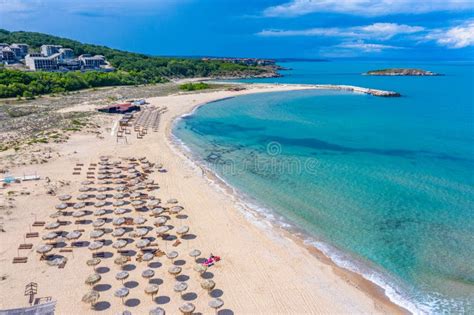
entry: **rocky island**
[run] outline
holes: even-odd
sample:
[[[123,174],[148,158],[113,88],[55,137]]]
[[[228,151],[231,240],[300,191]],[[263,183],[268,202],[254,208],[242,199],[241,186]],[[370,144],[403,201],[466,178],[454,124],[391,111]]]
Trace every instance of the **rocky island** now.
[[[410,68],[393,68],[389,69],[373,70],[364,73],[364,75],[383,76],[439,76],[440,74],[420,69]]]

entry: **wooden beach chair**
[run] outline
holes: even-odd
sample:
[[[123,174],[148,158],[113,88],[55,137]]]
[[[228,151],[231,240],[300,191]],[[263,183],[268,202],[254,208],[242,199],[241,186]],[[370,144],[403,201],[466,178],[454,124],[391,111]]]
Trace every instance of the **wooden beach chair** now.
[[[28,259],[28,257],[14,257],[12,262],[13,264],[20,263],[26,263]]]
[[[72,175],[79,175],[82,173],[78,172],[73,172]]]
[[[37,227],[41,227],[45,225],[45,222],[43,221],[37,221],[33,222],[32,226]]]
[[[34,244],[28,243],[23,243],[25,244],[20,244],[18,248],[20,250],[27,250],[32,249],[33,245]]]
[[[26,233],[25,237],[28,238],[34,238],[39,237],[39,233],[37,232],[33,232],[29,233]]]

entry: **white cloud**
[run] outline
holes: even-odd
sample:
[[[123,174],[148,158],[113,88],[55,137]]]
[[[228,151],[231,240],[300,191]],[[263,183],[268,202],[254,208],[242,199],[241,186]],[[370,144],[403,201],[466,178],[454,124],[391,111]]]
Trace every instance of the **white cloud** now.
[[[358,41],[356,42],[349,42],[343,43],[333,46],[333,47],[337,48],[341,48],[353,50],[358,50],[364,52],[381,52],[382,50],[393,49],[404,49],[404,47],[395,46],[372,43],[366,43],[362,41]]]
[[[0,14],[18,14],[32,12],[40,5],[41,5],[42,1],[38,0],[0,0]]]
[[[340,37],[349,38],[368,39],[387,40],[397,35],[404,34],[411,34],[423,31],[425,29],[420,26],[411,26],[402,24],[390,23],[376,23],[371,25],[341,28],[315,28],[300,30],[263,30],[256,35],[265,36],[311,36]]]
[[[394,14],[417,14],[438,11],[449,11],[468,10],[474,8],[474,1],[470,0],[293,0],[280,5],[269,7],[263,11],[264,16],[273,17],[290,17],[319,12],[327,12],[348,14],[366,16],[380,16]]]
[[[438,45],[443,46],[454,49],[462,48],[470,46],[474,46],[474,20],[472,20],[464,23],[464,24],[453,27],[446,29],[437,29],[432,31],[425,36],[425,40],[434,40]]]

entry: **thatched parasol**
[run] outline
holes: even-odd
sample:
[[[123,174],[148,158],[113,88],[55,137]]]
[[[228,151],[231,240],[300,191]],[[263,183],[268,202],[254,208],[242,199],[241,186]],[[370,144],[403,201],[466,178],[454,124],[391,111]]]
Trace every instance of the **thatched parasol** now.
[[[67,208],[68,206],[68,204],[66,203],[61,203],[57,205],[54,207],[58,210],[63,210]]]
[[[86,203],[84,202],[77,202],[79,203],[75,203],[73,207],[75,209],[80,209],[85,207],[86,205]]]
[[[150,253],[145,253],[144,255],[143,253],[142,260],[145,261],[150,261],[154,258],[154,254]]]
[[[56,211],[58,212],[55,212],[48,216],[51,218],[55,219],[63,215],[64,214],[60,211]]]
[[[148,235],[149,230],[146,228],[138,228],[135,230],[135,234],[139,237],[142,237],[146,235],[147,233]]]
[[[67,233],[65,237],[69,240],[73,240],[77,239],[81,237],[82,233],[78,231],[72,231],[68,233]]]
[[[184,208],[180,206],[174,206],[170,208],[169,211],[171,214],[175,214],[175,215],[182,211],[183,209],[184,211]]]
[[[187,226],[183,226],[179,227],[176,231],[176,233],[182,237],[188,233],[189,229],[189,227]]]
[[[86,303],[91,304],[92,310],[94,307],[94,305],[98,300],[100,296],[99,292],[92,290],[91,290],[82,297],[82,302]]]
[[[189,254],[189,256],[193,257],[196,262],[197,256],[198,258],[201,254],[201,251],[197,249],[192,250]]]
[[[141,200],[135,200],[131,202],[131,205],[135,208],[143,206],[145,203],[145,201]]]
[[[118,228],[116,229],[112,232],[112,236],[116,237],[120,237],[123,236],[126,232],[126,230],[122,228]]]
[[[98,241],[93,241],[95,242],[91,242],[88,247],[90,251],[95,251],[103,247],[103,243]]]
[[[218,310],[218,309],[222,307],[224,304],[223,300],[219,298],[215,298],[210,301],[209,301],[208,305],[212,308],[215,309],[216,315]]]
[[[67,201],[71,199],[72,197],[72,196],[68,194],[66,194],[58,196],[58,199],[61,201]]]
[[[183,304],[179,307],[179,309],[182,313],[186,315],[191,314],[194,312],[195,308],[194,304],[190,303],[191,302],[187,302]]]
[[[173,290],[176,292],[180,293],[182,297],[183,292],[188,288],[188,285],[184,282],[178,282],[174,285]]]
[[[129,261],[129,258],[125,256],[120,256],[116,258],[115,258],[114,262],[116,265],[123,266]]]
[[[146,294],[151,295],[153,302],[154,295],[156,295],[157,294],[159,290],[159,286],[156,284],[151,284],[147,286],[144,291],[145,291]]]
[[[209,294],[214,288],[216,284],[215,283],[212,279],[207,279],[201,282],[201,287],[206,290],[207,290]]]
[[[50,232],[48,233],[41,238],[44,240],[51,240],[57,238],[59,235],[57,233],[53,232]]]
[[[45,225],[45,229],[51,230],[49,229],[55,229],[59,227],[60,225],[60,223],[56,222],[51,222]]]
[[[125,208],[118,208],[114,210],[114,213],[118,215],[121,215],[127,212],[128,210]]]
[[[67,258],[65,257],[59,257],[57,258],[52,259],[54,260],[48,260],[47,263],[49,266],[58,266],[65,263],[66,261],[67,263]]]
[[[170,274],[176,277],[181,273],[182,269],[181,267],[177,266],[173,266],[169,268],[168,271]]]
[[[100,238],[101,237],[105,234],[103,230],[94,230],[90,232],[90,237],[94,239]]]
[[[155,221],[154,219],[153,223],[156,227],[157,226],[161,226],[167,222],[169,220],[165,217],[161,216],[162,217],[158,217]]]
[[[173,251],[166,253],[167,258],[171,260],[173,262],[175,258],[179,257],[178,256],[178,252],[174,251]]]
[[[84,187],[80,187],[78,190],[81,192],[87,192],[91,190],[91,188],[86,186],[82,186]]]
[[[150,244],[150,240],[146,239],[141,239],[136,242],[136,247],[139,248],[144,248],[148,246]]]
[[[154,275],[155,274],[153,270],[151,269],[146,269],[142,272],[141,276],[146,279],[152,278]]]
[[[160,200],[153,200],[147,203],[148,207],[153,208],[158,207],[160,203]]]
[[[85,180],[81,182],[81,185],[90,185],[94,183],[93,181],[89,180]]]
[[[129,277],[129,273],[126,271],[121,271],[117,273],[115,277],[118,280],[122,281],[123,284],[123,281]]]
[[[137,225],[139,225],[144,224],[147,220],[145,218],[141,217],[137,217],[133,219],[133,223]]]
[[[100,202],[96,202],[94,205],[94,207],[98,208],[103,207],[107,204],[105,201],[98,201]]]
[[[149,311],[149,315],[165,315],[166,313],[164,309],[160,307],[157,307]]]
[[[166,211],[167,210],[161,207],[155,207],[157,208],[153,208],[151,211],[153,215],[159,215]]]
[[[87,213],[84,211],[83,211],[79,210],[81,211],[76,211],[72,213],[72,216],[75,218],[77,218],[85,216]]]
[[[161,236],[167,233],[170,229],[168,226],[161,226],[157,228],[156,227],[156,231],[157,235]]]
[[[115,187],[115,190],[120,192],[121,191],[126,191],[128,189],[125,185],[122,185]]]
[[[96,267],[99,263],[100,265],[101,259],[99,258],[93,258],[88,260],[87,260],[86,264],[89,266],[92,266],[95,272],[95,265]]]
[[[115,200],[117,201],[113,202],[113,206],[120,207],[124,205],[125,205],[125,201],[123,200]]]
[[[126,246],[129,243],[125,240],[118,240],[112,244],[112,247],[116,249],[122,248]]]
[[[36,248],[36,252],[43,255],[49,252],[53,249],[53,246],[48,244],[41,244]]]
[[[91,285],[91,286],[95,284],[101,280],[101,276],[99,274],[95,273],[96,274],[89,275],[86,279],[84,284]]]
[[[119,226],[125,223],[125,219],[122,217],[116,217],[118,218],[114,218],[112,222],[113,225],[118,226]]]
[[[101,187],[97,188],[97,191],[100,192],[105,192],[109,190],[111,188],[107,187]]]
[[[121,199],[125,198],[125,194],[121,193],[116,193],[118,194],[114,194],[113,197],[115,199]]]
[[[101,216],[107,213],[106,212],[104,209],[99,209],[94,212],[94,216]]]
[[[124,304],[124,299],[129,293],[129,289],[125,287],[122,287],[114,292],[114,296],[118,297],[122,299],[122,303]]]
[[[166,202],[169,204],[177,204],[178,202],[178,200],[174,198],[170,199]]]
[[[94,228],[95,227],[97,228],[102,226],[107,222],[103,219],[99,219],[95,220],[92,224]]]
[[[80,194],[76,199],[83,201],[81,200],[85,200],[91,197],[90,196],[89,194],[88,194]]]

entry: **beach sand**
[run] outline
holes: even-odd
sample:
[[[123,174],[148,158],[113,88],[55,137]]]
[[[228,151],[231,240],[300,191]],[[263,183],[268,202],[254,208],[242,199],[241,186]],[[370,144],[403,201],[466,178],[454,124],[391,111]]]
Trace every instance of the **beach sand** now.
[[[151,177],[160,184],[160,190],[152,193],[162,199],[177,198],[189,217],[187,224],[195,238],[184,242],[175,249],[185,261],[183,273],[189,277],[189,298],[196,307],[196,312],[212,315],[213,311],[207,304],[211,298],[199,285],[199,276],[192,270],[193,260],[187,255],[192,248],[199,248],[205,257],[211,253],[221,256],[222,260],[208,270],[217,285],[213,296],[219,296],[225,303],[220,312],[226,314],[328,314],[407,313],[403,309],[390,302],[379,288],[357,275],[337,267],[320,253],[303,246],[302,242],[280,229],[275,229],[255,215],[246,214],[232,197],[213,186],[204,171],[188,160],[171,139],[172,124],[175,119],[210,101],[244,94],[310,88],[303,86],[262,84],[249,86],[243,91],[220,91],[174,95],[147,99],[152,105],[169,108],[162,116],[158,133],[150,132],[141,140],[129,135],[128,144],[116,143],[115,137],[110,135],[110,129],[120,116],[109,115],[102,119],[103,139],[92,134],[73,135],[67,143],[48,145],[61,154],[45,164],[19,167],[10,171],[15,175],[36,173],[43,178],[47,177],[52,181],[48,184],[43,180],[13,184],[5,190],[15,192],[10,195],[15,205],[3,219],[4,232],[0,234],[0,309],[28,306],[24,286],[31,281],[38,283],[38,297],[50,297],[57,301],[56,314],[74,314],[95,313],[114,314],[128,309],[134,314],[147,314],[150,309],[160,305],[170,314],[179,314],[178,308],[184,301],[173,290],[174,278],[166,272],[171,263],[165,256],[157,259],[162,265],[155,269],[156,277],[163,281],[154,302],[143,291],[147,283],[140,274],[146,267],[146,263],[136,263],[137,269],[130,271],[131,288],[127,307],[112,293],[122,285],[114,277],[117,270],[112,258],[104,260],[100,266],[111,270],[102,274],[99,311],[92,311],[89,306],[81,302],[82,297],[90,288],[83,282],[92,270],[85,263],[92,253],[86,248],[74,249],[73,254],[67,253],[68,261],[64,269],[50,267],[40,261],[34,249],[41,242],[41,238],[25,239],[34,244],[33,249],[20,252],[21,256],[28,256],[27,264],[12,264],[19,244],[24,242],[23,235],[31,230],[44,234],[43,228],[31,228],[32,221],[53,221],[48,216],[55,211],[57,197],[46,193],[52,187],[57,194],[76,194],[81,181],[85,179],[85,171],[79,176],[72,176],[74,164],[97,162],[102,155],[114,157],[145,156],[151,162],[164,164],[167,173],[153,173]],[[93,110],[93,107],[82,106],[72,110]],[[86,227],[86,234],[92,227]]]

